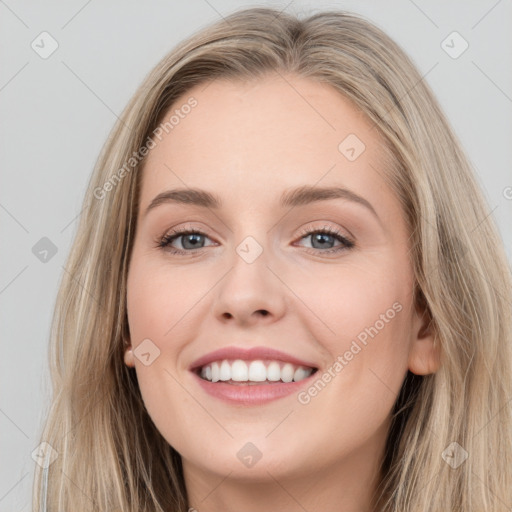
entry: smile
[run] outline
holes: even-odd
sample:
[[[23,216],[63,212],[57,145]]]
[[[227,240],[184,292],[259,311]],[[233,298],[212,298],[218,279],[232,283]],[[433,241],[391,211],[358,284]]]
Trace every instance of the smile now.
[[[258,383],[265,383],[270,384],[278,382],[288,383],[301,381],[313,374],[316,369],[290,363],[285,363],[275,360],[261,360],[245,361],[240,359],[230,360],[224,360],[215,361],[198,369],[198,373],[202,379],[215,383],[220,381],[235,385],[254,385]]]
[[[191,374],[202,390],[214,397],[235,406],[250,406],[262,404],[299,392],[304,387],[310,383],[319,367],[318,363],[301,359],[291,354],[265,346],[254,347],[250,348],[233,346],[228,346],[204,355],[192,363],[189,367]]]

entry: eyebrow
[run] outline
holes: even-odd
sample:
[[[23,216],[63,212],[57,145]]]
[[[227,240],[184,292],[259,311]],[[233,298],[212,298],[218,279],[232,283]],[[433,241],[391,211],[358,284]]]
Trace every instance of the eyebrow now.
[[[336,199],[342,199],[351,201],[359,204],[369,209],[378,220],[380,220],[374,208],[368,201],[351,190],[340,187],[314,187],[305,185],[297,188],[285,190],[281,196],[279,204],[282,208],[301,206],[315,202]],[[210,209],[219,210],[222,205],[221,199],[216,195],[204,190],[196,188],[179,188],[165,191],[157,195],[151,202],[145,211],[144,217],[153,209],[163,204],[173,203],[184,204],[189,204]]]

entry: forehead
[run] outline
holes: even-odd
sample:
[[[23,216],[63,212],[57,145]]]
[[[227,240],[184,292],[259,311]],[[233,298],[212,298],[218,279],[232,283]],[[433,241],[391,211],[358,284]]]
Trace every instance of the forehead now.
[[[278,198],[283,189],[293,186],[318,184],[323,186],[340,185],[377,194],[383,183],[382,175],[384,156],[383,141],[366,116],[332,86],[312,79],[288,75],[270,74],[264,77],[247,81],[219,79],[194,87],[178,98],[163,118],[160,139],[153,137],[156,145],[149,153],[144,167],[141,205],[146,204],[157,194],[166,188],[183,187],[197,187],[209,189],[221,194],[225,192],[226,200],[239,198],[241,205],[249,206],[248,201],[264,198],[269,201]]]

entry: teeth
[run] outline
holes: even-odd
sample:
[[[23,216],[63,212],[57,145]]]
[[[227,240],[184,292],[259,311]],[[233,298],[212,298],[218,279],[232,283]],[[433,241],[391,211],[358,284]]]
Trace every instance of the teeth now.
[[[238,382],[247,381],[249,377],[249,372],[247,366],[244,362],[240,360],[233,361],[231,368],[231,379]],[[228,362],[224,361],[223,364]]]
[[[231,368],[229,364],[225,359],[221,364],[219,374],[219,380],[224,381],[230,380],[231,378]]]
[[[267,370],[267,379],[270,381],[279,381],[281,378],[281,372],[279,363],[275,361],[273,361],[268,365]]]
[[[282,381],[287,383],[293,381],[298,382],[312,375],[313,369],[295,365],[290,363],[280,363],[277,361],[271,361],[266,364],[261,360],[254,360],[249,363],[243,360],[238,359],[233,361],[224,360],[211,363],[201,368],[200,375],[203,379],[213,382],[224,381],[245,382],[263,382],[267,381],[274,382]]]
[[[303,379],[308,377],[310,373],[305,369],[301,367],[302,368],[297,368],[294,373],[293,379],[294,381],[298,381],[303,380]],[[208,372],[207,375],[208,377]]]
[[[292,382],[294,377],[295,369],[290,363],[288,363],[284,365],[284,366],[281,370],[281,379],[285,382]]]
[[[249,368],[249,376],[248,380],[256,382],[264,382],[267,378],[267,373],[265,365],[262,361],[257,360],[251,362]],[[237,361],[245,366],[246,365],[245,361]]]
[[[211,366],[212,368],[212,372],[211,379],[212,377],[212,382],[215,382],[219,381],[219,368],[218,363],[214,362]]]

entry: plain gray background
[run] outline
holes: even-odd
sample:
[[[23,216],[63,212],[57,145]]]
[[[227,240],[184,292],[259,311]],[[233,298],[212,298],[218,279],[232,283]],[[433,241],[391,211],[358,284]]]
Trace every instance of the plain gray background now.
[[[0,34],[1,42],[0,93],[2,184],[0,191],[0,222],[3,244],[0,253],[0,307],[2,312],[0,374],[0,512],[29,511],[34,464],[31,454],[39,442],[40,423],[47,409],[50,392],[47,363],[48,334],[56,293],[76,226],[86,185],[99,151],[116,119],[143,78],[175,44],[202,26],[245,6],[269,5],[306,15],[327,8],[346,9],[363,15],[385,30],[408,52],[435,92],[473,164],[490,205],[489,214],[495,216],[512,262],[512,171],[512,0],[451,1],[439,0],[280,2],[247,3],[222,0],[193,0],[188,2],[75,0],[64,2],[31,3],[27,1],[0,0]],[[457,59],[447,54],[440,44],[455,30],[470,46]],[[46,30],[58,44],[57,50],[45,60],[31,47],[33,41],[41,47],[40,34]],[[31,250],[42,237],[50,238],[58,252],[44,264]],[[463,42],[452,38],[447,42],[457,50]]]

